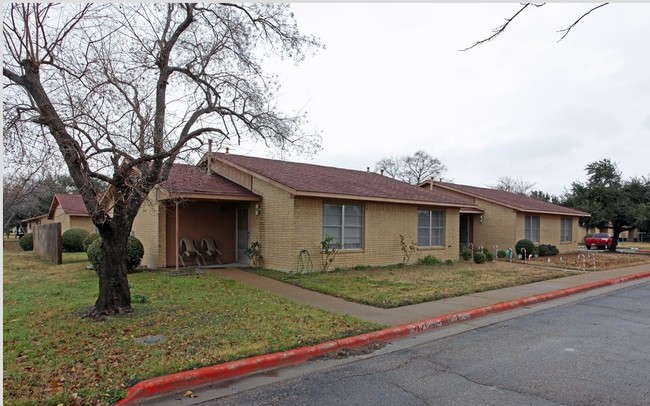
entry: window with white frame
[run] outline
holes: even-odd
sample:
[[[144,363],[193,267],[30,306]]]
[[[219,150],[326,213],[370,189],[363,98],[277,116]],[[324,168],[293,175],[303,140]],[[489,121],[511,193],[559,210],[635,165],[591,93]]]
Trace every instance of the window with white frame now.
[[[535,243],[539,243],[540,237],[540,216],[525,216],[525,238]]]
[[[561,220],[560,241],[563,242],[571,242],[572,240],[572,227],[573,219],[571,218],[562,218]]]
[[[445,242],[444,235],[445,237],[445,220],[444,211],[418,210],[418,246],[423,247],[444,246]]]
[[[335,204],[323,204],[323,239],[327,236],[333,237],[335,247],[345,249],[359,249],[363,248],[363,208],[359,205]]]

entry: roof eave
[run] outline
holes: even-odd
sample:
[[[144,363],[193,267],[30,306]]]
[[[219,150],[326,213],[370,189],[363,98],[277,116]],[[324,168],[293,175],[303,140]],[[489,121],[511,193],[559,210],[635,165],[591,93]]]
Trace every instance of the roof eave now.
[[[301,197],[310,197],[340,200],[347,200],[366,201],[386,203],[390,203],[414,205],[427,206],[450,207],[456,207],[460,208],[469,206],[467,204],[444,202],[439,202],[419,200],[389,198],[383,197],[377,197],[357,195],[352,195],[329,193],[317,192],[297,191],[294,196]]]
[[[180,193],[168,192],[168,196],[162,199],[159,199],[159,201],[167,200],[182,199],[211,200],[216,201],[222,200],[235,201],[260,201],[263,199],[259,196],[255,195],[248,196],[234,195],[219,195],[207,193]]]
[[[591,217],[591,213],[572,213],[553,211],[536,210],[530,209],[517,209],[517,210],[525,213],[546,214],[553,215],[557,215],[573,217]]]

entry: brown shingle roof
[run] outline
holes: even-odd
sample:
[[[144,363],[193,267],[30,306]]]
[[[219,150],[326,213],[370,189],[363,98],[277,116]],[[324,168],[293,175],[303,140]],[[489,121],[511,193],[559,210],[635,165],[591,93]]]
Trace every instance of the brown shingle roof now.
[[[590,216],[590,214],[585,212],[543,201],[526,196],[500,190],[442,182],[434,182],[434,191],[437,187],[465,194],[474,197],[482,199],[506,206],[520,211],[527,212],[543,213],[558,214],[570,216]],[[423,183],[428,185],[428,182]]]
[[[80,194],[72,194],[56,193],[51,204],[49,214],[49,218],[53,218],[56,207],[59,206],[63,209],[64,213],[73,216],[89,216],[85,205],[82,198]]]
[[[212,196],[237,197],[257,199],[259,197],[247,189],[216,174],[207,174],[205,168],[201,168],[193,165],[179,164],[174,164],[171,169],[167,180],[161,183],[162,187],[172,194],[200,194]]]
[[[429,191],[376,173],[322,166],[318,165],[275,160],[222,153],[213,153],[212,158],[238,168],[255,176],[263,178],[286,188],[295,195],[312,196],[398,202],[403,203],[454,206],[474,206],[472,199],[449,196],[442,193]]]

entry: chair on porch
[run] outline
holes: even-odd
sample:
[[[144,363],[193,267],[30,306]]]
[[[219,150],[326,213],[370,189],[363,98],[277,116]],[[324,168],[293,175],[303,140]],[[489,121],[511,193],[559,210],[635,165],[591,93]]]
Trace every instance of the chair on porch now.
[[[215,241],[212,237],[204,237],[201,242],[201,249],[203,252],[203,258],[205,263],[206,258],[215,258],[218,264],[222,264],[218,257],[219,255],[223,256],[222,252],[217,248]]]
[[[199,258],[203,260],[204,265],[206,264],[205,260],[200,252],[196,249],[195,244],[193,239],[189,237],[183,237],[180,242],[180,246],[179,257],[184,268],[186,266],[183,258],[194,258],[199,266],[202,266]]]

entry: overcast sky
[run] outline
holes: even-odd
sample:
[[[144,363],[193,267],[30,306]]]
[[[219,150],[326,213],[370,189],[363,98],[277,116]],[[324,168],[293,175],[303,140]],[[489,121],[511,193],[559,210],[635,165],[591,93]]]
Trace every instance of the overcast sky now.
[[[292,160],[365,171],[383,157],[409,155],[422,148],[448,167],[445,177],[457,183],[482,186],[495,184],[499,176],[521,177],[547,193],[560,194],[575,180],[584,181],[586,164],[607,157],[618,164],[625,178],[650,174],[650,4],[610,4],[585,17],[562,42],[558,31],[568,26],[594,5],[584,4],[551,4],[526,10],[495,40],[463,53],[458,51],[487,36],[522,6],[517,3],[500,4],[292,4],[300,31],[318,36],[326,47],[297,66],[281,66],[283,91],[278,102],[290,112],[306,109],[310,121],[307,128],[322,131],[322,151],[313,158],[291,156]],[[266,157],[272,154],[263,148],[243,144],[230,152]]]

